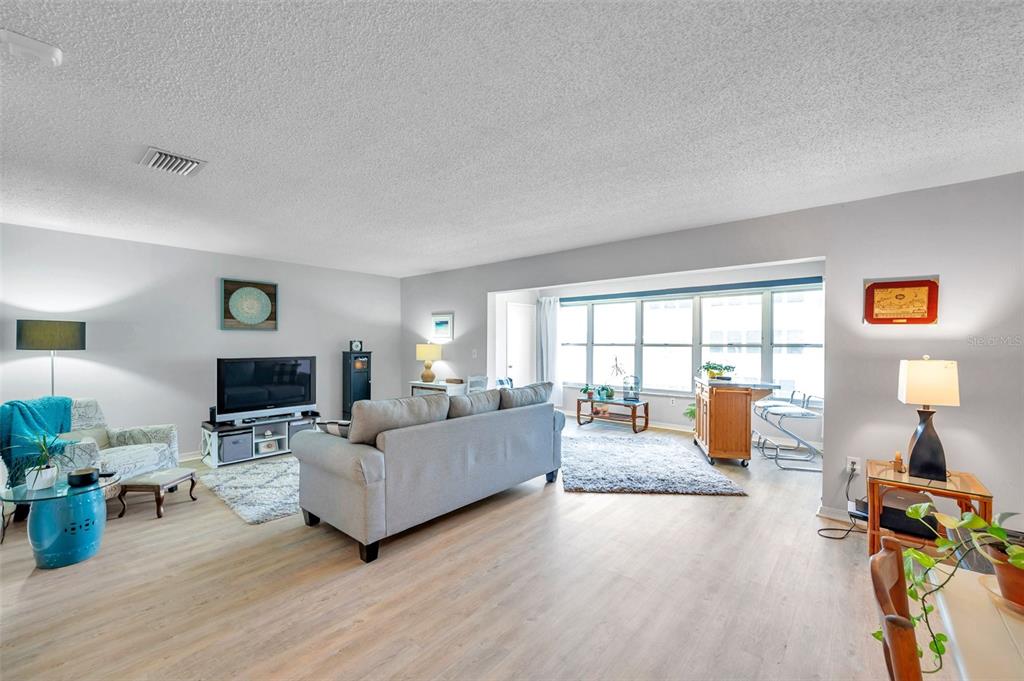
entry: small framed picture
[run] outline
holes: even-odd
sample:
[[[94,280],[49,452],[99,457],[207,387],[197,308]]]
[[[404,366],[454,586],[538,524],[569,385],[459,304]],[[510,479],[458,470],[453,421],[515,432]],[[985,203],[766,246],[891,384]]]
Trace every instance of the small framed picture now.
[[[938,276],[890,280],[864,280],[864,323],[869,324],[887,324],[894,325],[933,324],[937,323],[939,283]]]
[[[452,340],[454,337],[453,329],[454,313],[432,313],[432,336],[433,340]]]
[[[264,330],[275,331],[278,327],[277,284],[273,283],[238,280],[223,278],[221,282],[221,328],[225,330]]]

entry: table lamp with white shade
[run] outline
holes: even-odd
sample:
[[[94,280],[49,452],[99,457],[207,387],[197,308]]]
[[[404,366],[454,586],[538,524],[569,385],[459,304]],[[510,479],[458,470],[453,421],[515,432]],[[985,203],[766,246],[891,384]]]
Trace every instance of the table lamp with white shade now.
[[[421,375],[421,381],[430,383],[434,382],[436,377],[432,369],[432,363],[442,359],[442,345],[436,344],[427,343],[416,345],[416,360],[424,362],[424,369]]]
[[[956,361],[944,360],[931,360],[927,354],[920,360],[901,360],[899,370],[898,399],[905,404],[919,404],[923,406],[918,411],[920,421],[912,437],[908,448],[909,458],[909,475],[943,482],[948,478],[943,447],[931,420],[935,413],[932,406],[959,406],[958,368]]]

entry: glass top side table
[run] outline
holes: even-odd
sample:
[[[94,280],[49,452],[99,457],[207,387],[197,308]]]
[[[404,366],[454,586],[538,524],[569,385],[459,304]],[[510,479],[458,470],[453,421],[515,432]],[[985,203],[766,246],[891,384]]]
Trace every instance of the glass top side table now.
[[[116,475],[82,487],[70,487],[65,480],[59,480],[53,487],[37,490],[30,490],[23,484],[10,488],[0,489],[0,499],[19,504],[28,504],[30,508],[28,520],[28,538],[33,549],[37,566],[44,569],[59,568],[85,560],[96,554],[100,547],[106,522],[106,507],[103,489],[120,482],[120,478]]]

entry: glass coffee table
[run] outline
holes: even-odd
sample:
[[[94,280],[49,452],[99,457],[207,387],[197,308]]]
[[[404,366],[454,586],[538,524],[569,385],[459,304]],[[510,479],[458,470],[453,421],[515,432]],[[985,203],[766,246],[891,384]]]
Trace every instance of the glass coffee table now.
[[[18,504],[28,504],[30,508],[28,519],[28,538],[33,549],[37,566],[44,569],[59,568],[86,560],[96,554],[100,547],[106,522],[106,506],[103,489],[120,482],[120,478],[116,475],[82,487],[72,487],[67,484],[66,479],[58,481],[54,486],[39,490],[30,490],[24,484],[9,488],[0,489],[0,499]]]
[[[577,397],[576,413],[577,423],[581,426],[591,423],[595,420],[630,424],[634,433],[644,432],[649,426],[649,402],[644,400],[605,399],[584,397]],[[619,413],[604,409],[609,405],[627,408],[630,413]],[[584,412],[581,405],[590,403],[589,412]],[[641,428],[638,423],[638,417],[644,420]],[[638,408],[643,407],[642,415],[638,414]]]

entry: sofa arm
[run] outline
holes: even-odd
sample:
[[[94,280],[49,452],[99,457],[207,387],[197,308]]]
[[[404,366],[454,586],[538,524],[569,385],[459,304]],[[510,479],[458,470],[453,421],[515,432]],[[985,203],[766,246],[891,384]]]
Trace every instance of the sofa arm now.
[[[100,455],[100,450],[97,443],[91,438],[84,438],[77,441],[67,441],[62,454],[69,459],[78,468],[89,466],[98,466]]]
[[[565,414],[557,409],[553,410],[554,417],[553,428],[556,433],[561,432],[564,428],[566,420]]]
[[[306,430],[295,434],[291,440],[292,453],[302,464],[312,466],[364,485],[369,485],[384,480],[385,471],[383,453],[370,445],[350,443],[347,439],[325,433]]]
[[[168,445],[175,467],[179,460],[178,439],[175,425],[171,424],[158,425],[123,428],[108,428],[108,435],[111,447],[117,447],[130,445],[158,443]]]

